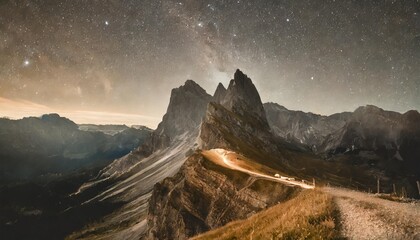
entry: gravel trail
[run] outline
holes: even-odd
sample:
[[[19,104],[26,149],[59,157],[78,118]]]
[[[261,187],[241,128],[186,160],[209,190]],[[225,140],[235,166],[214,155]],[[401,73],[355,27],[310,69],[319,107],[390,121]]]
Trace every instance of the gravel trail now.
[[[336,203],[340,212],[342,232],[344,237],[351,239],[356,239],[360,240],[369,239],[416,239],[420,240],[420,203],[401,203],[378,198],[373,195],[365,193],[350,190],[335,188],[325,188],[325,191],[333,195]]]

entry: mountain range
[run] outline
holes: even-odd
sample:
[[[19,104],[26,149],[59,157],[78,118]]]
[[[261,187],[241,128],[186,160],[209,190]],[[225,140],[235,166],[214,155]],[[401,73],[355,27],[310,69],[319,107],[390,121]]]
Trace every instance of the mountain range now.
[[[212,96],[193,81],[188,79],[184,85],[172,90],[167,111],[157,129],[150,133],[137,148],[108,164],[89,179],[80,184],[66,199],[67,203],[63,211],[64,219],[60,214],[56,216],[61,224],[71,226],[64,229],[57,229],[54,234],[57,238],[80,239],[186,239],[219,227],[236,220],[245,219],[265,209],[295,197],[303,190],[291,184],[282,184],[222,166],[215,161],[217,151],[226,151],[235,156],[235,161],[248,164],[245,168],[268,172],[272,175],[288,176],[305,181],[315,181],[320,185],[333,185],[362,190],[374,189],[378,178],[383,183],[383,191],[390,191],[392,184],[405,184],[407,193],[413,197],[419,198],[415,183],[420,177],[420,115],[416,110],[402,114],[385,110],[370,105],[358,108],[353,112],[338,113],[328,116],[289,110],[275,103],[262,103],[260,96],[251,79],[238,69],[226,89],[220,82]],[[3,230],[11,236],[42,238],[48,233],[33,232],[17,233],[18,229],[26,225],[3,218]],[[73,148],[60,148],[62,156],[77,157],[99,152],[97,147],[83,144],[83,148],[75,144]],[[78,132],[81,138],[98,136],[98,132],[82,132],[68,120],[60,118],[63,131]],[[46,116],[36,120],[57,122],[58,116]],[[114,139],[127,130],[111,136],[100,133],[101,138]],[[76,224],[72,223],[82,211],[86,216]],[[123,141],[120,137],[117,142]]]
[[[31,117],[18,120],[0,119],[0,155],[2,167],[0,173],[0,182],[9,180],[32,179],[39,176],[47,174],[60,174],[74,170],[81,167],[102,165],[105,165],[114,159],[125,155],[143,143],[150,134],[152,130],[148,129],[139,130],[132,128],[121,129],[120,131],[112,136],[99,131],[84,131],[79,129],[80,127],[69,119],[61,117],[57,114],[47,114],[40,117]]]

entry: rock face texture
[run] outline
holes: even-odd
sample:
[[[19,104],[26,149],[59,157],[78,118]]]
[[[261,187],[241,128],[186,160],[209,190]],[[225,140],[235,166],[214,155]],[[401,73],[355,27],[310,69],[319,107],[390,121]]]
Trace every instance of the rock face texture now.
[[[198,153],[190,157],[174,177],[166,179],[155,186],[150,202],[148,222],[149,228],[147,239],[187,239],[198,234],[223,225],[231,221],[245,218],[254,213],[290,198],[299,189],[268,181],[255,179],[245,174],[223,168],[205,159]]]
[[[345,126],[351,117],[351,113],[340,113],[329,116],[324,116],[311,113],[307,113],[300,111],[292,111],[276,103],[265,103],[264,106],[268,121],[273,133],[280,137],[281,137],[290,142],[295,143],[305,144],[315,152],[318,152],[319,147],[321,146],[329,135],[334,133]]]
[[[325,152],[331,157],[339,155],[343,155],[349,158],[357,164],[369,164],[385,171],[385,174],[390,177],[397,176],[401,177],[413,175],[420,178],[420,123],[420,114],[416,111],[410,111],[404,114],[384,110],[377,107],[368,105],[364,107],[359,107],[352,115],[344,127],[327,137],[321,148]]]
[[[252,121],[256,121],[264,127],[269,128],[267,121],[266,116],[262,102],[259,94],[256,88],[249,77],[243,73],[238,69],[234,75],[234,79],[231,80],[224,97],[220,102],[226,109],[232,112],[248,118]]]
[[[147,142],[144,145],[127,155],[117,160],[102,170],[99,177],[81,187],[78,194],[81,198],[85,198],[85,204],[91,204],[93,208],[97,203],[108,202],[123,205],[119,209],[91,228],[87,228],[76,234],[71,238],[88,238],[94,235],[110,239],[139,239],[144,233],[147,227],[146,220],[149,199],[154,185],[165,178],[176,174],[186,159],[186,155],[194,146],[199,130],[199,126],[207,105],[212,98],[197,84],[191,80],[187,80],[183,86],[172,90],[170,101],[167,111],[158,127]],[[98,192],[94,196],[89,192]]]
[[[226,94],[226,89],[223,85],[222,83],[219,83],[217,87],[213,96],[213,102],[215,102],[220,104],[221,102],[224,98]]]
[[[156,130],[156,135],[163,135],[167,136],[171,139],[179,135],[190,131],[199,126],[204,115],[207,104],[213,99],[203,88],[201,88],[198,84],[191,80],[187,80],[183,86],[172,90],[171,95],[170,102],[168,106],[167,111],[157,129]]]
[[[399,183],[410,185],[410,192],[415,195],[416,191],[415,180],[420,177],[420,123],[420,114],[416,111],[412,111],[402,114],[396,112],[388,111],[370,105],[357,108],[354,112],[336,114],[329,116],[323,116],[296,111],[291,111],[275,103],[266,103],[264,106],[272,132],[292,143],[300,143],[305,145],[314,152],[331,161],[336,161],[351,165],[370,168],[375,174],[390,182]],[[407,181],[411,184],[402,183]]]
[[[219,99],[218,103],[213,101],[208,105],[205,117],[202,122],[200,131],[201,149],[222,148],[235,150],[243,152],[250,148],[250,146],[269,152],[276,151],[277,147],[273,141],[273,137],[270,131],[263,105],[260,98],[259,94],[251,80],[238,69],[234,75],[234,79],[231,80],[228,88],[224,94],[215,94],[214,99]],[[219,90],[221,93],[223,90]]]
[[[236,151],[245,152],[249,149],[257,148],[263,151],[269,152],[273,152],[277,151],[277,147],[273,140],[273,138],[266,126],[259,121],[255,121],[256,118],[253,118],[248,116],[244,116],[231,112],[221,105],[213,102],[208,105],[206,115],[201,125],[200,134],[201,143],[200,147],[203,149],[222,148],[236,150]]]

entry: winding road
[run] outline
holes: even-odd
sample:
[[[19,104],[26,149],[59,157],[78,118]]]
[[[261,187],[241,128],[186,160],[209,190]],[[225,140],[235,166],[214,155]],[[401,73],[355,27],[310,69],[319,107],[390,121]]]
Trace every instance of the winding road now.
[[[211,150],[205,151],[208,152],[203,154],[207,156],[207,157],[211,156],[215,156],[217,159],[214,158],[210,159],[221,165],[230,169],[235,170],[246,173],[250,175],[269,180],[282,183],[287,185],[298,186],[305,189],[314,189],[314,186],[301,182],[293,180],[284,179],[276,177],[271,176],[266,174],[246,169],[236,164],[234,160],[233,161],[231,155],[235,155],[237,153],[223,149],[213,149]]]

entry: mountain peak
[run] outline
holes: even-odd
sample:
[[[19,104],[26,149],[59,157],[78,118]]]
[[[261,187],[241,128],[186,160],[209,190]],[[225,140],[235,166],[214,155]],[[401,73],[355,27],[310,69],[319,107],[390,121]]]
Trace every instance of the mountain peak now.
[[[231,80],[222,101],[219,102],[226,108],[231,111],[243,116],[247,116],[258,119],[259,122],[268,127],[265,113],[261,99],[259,94],[255,86],[252,81],[248,76],[238,69],[234,75],[234,79]]]
[[[192,130],[200,124],[201,119],[204,115],[207,104],[212,98],[202,87],[192,80],[187,80],[184,85],[177,88],[172,89],[170,100],[167,111],[158,127],[156,131],[157,134],[163,134],[171,138],[175,137],[179,134]]]
[[[63,117],[56,113],[52,113],[48,114],[45,114],[40,117],[40,120],[44,122],[49,124],[53,124],[59,126],[65,126],[71,128],[78,129],[78,126],[74,122],[67,118]]]
[[[237,80],[245,79],[249,79],[247,75],[243,73],[240,69],[237,69],[234,74],[234,79]]]
[[[252,80],[245,74],[241,71],[242,70],[237,69],[234,74],[234,78],[235,79],[231,80],[229,87],[230,87],[231,83],[233,85],[238,85],[244,88],[250,88],[254,87],[256,92],[256,89],[252,82]]]
[[[226,95],[226,91],[227,91],[223,84],[221,83],[219,83],[213,96],[213,101],[217,103],[221,103],[221,102],[225,96]]]
[[[192,92],[196,93],[200,95],[207,95],[206,91],[198,84],[194,81],[189,79],[190,80],[185,80],[187,81],[183,85],[176,89],[180,89],[181,91],[185,91]],[[175,88],[174,90],[176,90]]]
[[[361,106],[356,109],[355,112],[380,112],[384,110],[376,106],[372,105],[367,105],[365,106]]]

